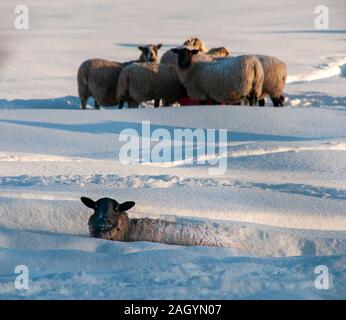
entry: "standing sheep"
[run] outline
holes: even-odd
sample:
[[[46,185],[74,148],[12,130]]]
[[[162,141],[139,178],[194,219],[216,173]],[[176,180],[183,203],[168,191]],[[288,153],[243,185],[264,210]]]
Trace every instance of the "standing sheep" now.
[[[259,60],[254,56],[242,56],[226,58],[212,62],[199,61],[196,57],[198,50],[184,46],[173,49],[173,52],[178,55],[178,64],[176,68],[180,81],[185,87],[190,98],[204,101],[210,99],[220,103],[232,104],[236,104],[244,99],[248,99],[251,105],[255,105],[262,93],[263,79],[263,69]]]
[[[86,109],[87,101],[89,97],[93,97],[95,101],[95,109],[100,109],[100,105],[107,106],[115,105],[119,103],[121,108],[124,102],[117,100],[116,95],[117,82],[121,71],[125,66],[135,62],[133,61],[122,63],[100,59],[90,59],[83,62],[79,68],[77,76],[78,86],[78,92],[82,109]],[[139,61],[143,62],[148,61],[157,62],[157,54],[158,50],[161,46],[161,44],[157,45],[150,45],[138,47],[138,49],[142,52]]]
[[[123,69],[120,75],[117,88],[117,99],[127,101],[130,108],[131,107],[138,107],[140,103],[151,100],[155,100],[155,107],[158,107],[160,99],[164,100],[166,105],[171,104],[186,95],[186,91],[181,83],[173,66],[155,63],[133,63]]]
[[[265,106],[265,96],[269,95],[275,107],[282,106],[284,105],[285,98],[282,94],[286,81],[287,77],[287,68],[285,63],[275,57],[263,55],[256,55],[262,65],[264,73],[264,80],[263,85],[262,94],[258,102],[260,106]]]

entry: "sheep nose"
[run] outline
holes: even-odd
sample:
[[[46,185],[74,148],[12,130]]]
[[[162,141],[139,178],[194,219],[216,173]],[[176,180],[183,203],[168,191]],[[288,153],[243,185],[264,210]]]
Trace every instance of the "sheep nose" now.
[[[97,214],[97,219],[100,220],[104,219],[104,212],[103,211],[99,211]]]

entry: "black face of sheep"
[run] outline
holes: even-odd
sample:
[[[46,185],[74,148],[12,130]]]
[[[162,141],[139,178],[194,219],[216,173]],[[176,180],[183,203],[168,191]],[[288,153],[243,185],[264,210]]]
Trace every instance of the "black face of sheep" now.
[[[85,197],[81,197],[82,203],[88,207],[94,210],[94,214],[90,218],[88,223],[92,236],[97,236],[97,234],[101,232],[105,232],[109,231],[114,228],[117,224],[120,214],[132,208],[135,204],[135,202],[129,201],[119,204],[116,200],[109,198],[102,198],[96,201],[96,202],[89,198]]]
[[[197,49],[177,48],[171,50],[178,55],[178,67],[184,70],[188,69],[191,65],[191,62],[194,55],[199,53],[201,51]]]
[[[155,45],[139,46],[138,48],[141,52],[142,50],[142,55],[145,62],[156,62],[158,57],[158,51],[162,46],[162,44],[157,44],[159,45]]]

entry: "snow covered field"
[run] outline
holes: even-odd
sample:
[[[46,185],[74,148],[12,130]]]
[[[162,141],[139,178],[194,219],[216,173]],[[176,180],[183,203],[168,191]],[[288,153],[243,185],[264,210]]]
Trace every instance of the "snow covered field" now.
[[[346,298],[346,8],[345,1],[326,1],[329,11],[329,30],[321,31],[314,29],[315,9],[319,1],[231,1],[190,1],[180,5],[180,1],[55,1],[29,0],[30,30],[16,31],[13,26],[15,4],[9,0],[0,2],[0,153],[0,299],[38,298],[53,299],[307,299]],[[76,90],[76,72],[80,63],[91,56],[122,61],[137,58],[139,52],[134,44],[165,43],[163,50],[179,44],[191,35],[199,36],[209,47],[225,45],[235,54],[258,53],[274,55],[288,63],[289,77],[285,92],[288,100],[286,108],[230,106],[199,106],[180,108],[105,109],[80,111]],[[95,199],[108,196],[120,201],[133,200],[137,205],[129,213],[135,217],[159,217],[183,223],[202,223],[235,242],[234,248],[180,247],[148,242],[120,243],[88,238],[87,222],[91,211],[80,203],[80,195]],[[141,133],[142,121],[150,121],[152,129],[162,128],[172,132],[175,128],[228,129],[226,152],[219,156],[227,162],[227,171],[222,176],[210,176],[205,165],[175,162],[125,165],[119,161],[119,151],[125,142],[118,141],[122,130],[129,128]],[[17,290],[14,285],[16,265],[27,265],[30,277],[29,290]],[[315,268],[322,265],[328,267],[330,278],[329,290],[315,288]]]

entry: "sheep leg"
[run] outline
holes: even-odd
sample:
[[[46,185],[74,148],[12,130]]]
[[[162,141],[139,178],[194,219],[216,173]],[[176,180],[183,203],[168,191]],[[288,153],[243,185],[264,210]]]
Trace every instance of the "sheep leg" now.
[[[118,109],[122,109],[124,105],[124,101],[122,100],[120,100],[118,107]]]
[[[81,104],[81,109],[85,110],[86,109],[87,99],[83,98],[80,98]]]
[[[280,96],[279,101],[279,105],[282,106],[284,106],[285,101],[285,97],[281,95]]]
[[[284,98],[281,94],[279,98],[275,98],[273,97],[271,98],[273,103],[274,107],[279,107],[280,105],[280,107],[284,106],[284,104],[285,96]]]
[[[247,97],[248,103],[249,101],[250,106],[256,106],[257,100],[257,98],[255,92],[252,91]]]
[[[261,106],[265,106],[265,99],[259,99],[258,101],[258,105]]]
[[[100,110],[100,106],[96,100],[95,99],[94,105],[96,110]]]
[[[129,99],[128,102],[128,108],[138,108],[139,106],[139,105],[135,100],[131,99]]]
[[[156,108],[160,106],[160,99],[155,99],[154,103],[154,107]]]

